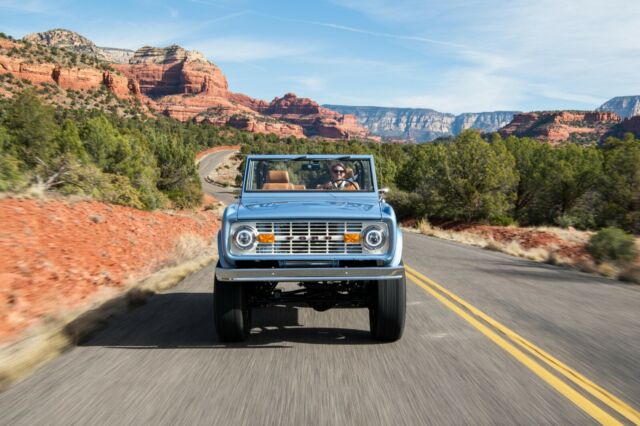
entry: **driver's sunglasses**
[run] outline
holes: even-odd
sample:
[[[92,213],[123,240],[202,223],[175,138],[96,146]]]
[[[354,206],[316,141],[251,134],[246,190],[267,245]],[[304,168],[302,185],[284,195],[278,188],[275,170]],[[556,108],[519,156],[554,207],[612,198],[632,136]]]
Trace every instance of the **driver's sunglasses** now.
[[[332,171],[336,174],[341,174],[345,173],[345,170],[343,169],[333,169]]]

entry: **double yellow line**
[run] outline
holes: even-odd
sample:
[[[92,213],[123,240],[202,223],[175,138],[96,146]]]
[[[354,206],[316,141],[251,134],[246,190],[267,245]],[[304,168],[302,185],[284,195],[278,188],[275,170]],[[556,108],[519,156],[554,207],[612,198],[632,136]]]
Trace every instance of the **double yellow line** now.
[[[432,280],[414,269],[405,265],[407,276],[417,285],[426,291],[508,353],[532,371],[568,399],[601,424],[619,425],[622,423],[557,376],[563,377],[636,425],[640,425],[640,413],[630,406],[527,340]]]

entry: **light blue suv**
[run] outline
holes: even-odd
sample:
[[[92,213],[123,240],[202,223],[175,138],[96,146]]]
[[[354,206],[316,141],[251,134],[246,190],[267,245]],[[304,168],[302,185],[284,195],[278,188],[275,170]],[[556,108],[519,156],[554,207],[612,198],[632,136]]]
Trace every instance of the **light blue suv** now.
[[[217,334],[222,341],[243,341],[250,333],[252,308],[279,305],[308,306],[320,311],[335,307],[368,308],[372,335],[376,340],[397,341],[403,333],[406,307],[406,283],[402,257],[402,236],[392,207],[385,202],[377,185],[374,161],[371,155],[250,155],[246,159],[242,188],[238,202],[226,207],[218,240],[219,261],[215,271],[214,290],[214,313]],[[290,284],[283,291],[281,283],[295,283],[294,287]]]

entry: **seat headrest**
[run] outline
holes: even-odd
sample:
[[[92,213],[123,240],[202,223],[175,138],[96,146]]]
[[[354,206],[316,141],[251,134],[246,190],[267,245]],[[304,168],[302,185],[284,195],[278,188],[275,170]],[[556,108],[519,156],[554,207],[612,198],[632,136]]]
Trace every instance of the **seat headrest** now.
[[[349,179],[353,178],[354,174],[353,173],[353,169],[349,167],[348,167],[346,168],[345,169],[345,178]]]
[[[268,172],[267,181],[269,183],[289,183],[289,176],[288,171],[284,170],[271,170]]]

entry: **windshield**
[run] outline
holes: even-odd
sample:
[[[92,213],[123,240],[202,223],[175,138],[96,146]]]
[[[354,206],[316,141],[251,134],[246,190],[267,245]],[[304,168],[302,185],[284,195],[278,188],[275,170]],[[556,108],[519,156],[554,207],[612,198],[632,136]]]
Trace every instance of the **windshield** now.
[[[245,191],[351,191],[370,192],[374,191],[372,179],[370,159],[329,160],[325,159],[254,159],[249,161],[246,178]]]

